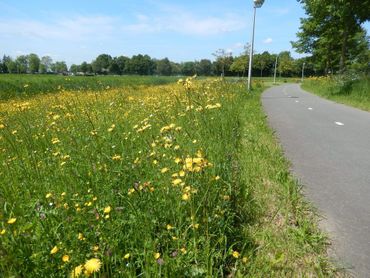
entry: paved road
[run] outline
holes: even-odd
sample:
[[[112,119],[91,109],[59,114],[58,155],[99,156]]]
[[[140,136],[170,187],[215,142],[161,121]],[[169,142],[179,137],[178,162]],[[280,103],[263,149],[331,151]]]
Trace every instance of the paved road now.
[[[355,277],[370,277],[370,113],[362,111],[328,101],[303,91],[297,84],[288,84],[268,89],[262,96],[262,102],[270,123],[275,130],[287,157],[291,161],[293,172],[304,186],[304,192],[307,197],[319,210],[324,217],[323,226],[330,234],[333,242],[334,256],[338,259],[342,266],[347,267]]]

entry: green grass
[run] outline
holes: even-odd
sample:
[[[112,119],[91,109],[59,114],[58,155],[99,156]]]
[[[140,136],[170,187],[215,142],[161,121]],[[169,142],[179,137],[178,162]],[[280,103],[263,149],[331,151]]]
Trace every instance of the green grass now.
[[[11,74],[0,74],[0,100],[4,100],[14,98],[21,98],[33,96],[37,94],[41,94],[59,92],[63,90],[92,90],[96,91],[105,90],[107,87],[112,88],[121,88],[127,86],[152,85],[162,85],[177,81],[176,77],[141,76],[73,76],[51,75]]]
[[[329,261],[326,251],[328,242],[327,238],[320,230],[317,224],[318,218],[313,209],[304,199],[301,193],[301,187],[289,172],[289,164],[284,157],[282,150],[268,125],[261,105],[260,94],[253,94],[244,104],[241,115],[242,131],[239,159],[241,167],[241,175],[244,186],[239,195],[241,199],[238,203],[238,211],[242,214],[241,222],[242,232],[252,240],[249,250],[250,263],[247,272],[242,274],[251,277],[318,277],[339,275]]]
[[[318,78],[306,79],[302,86],[302,88],[308,91],[328,99],[351,106],[367,111],[370,111],[370,77],[364,77],[360,79],[352,80],[342,77],[338,76],[333,78]]]
[[[299,187],[289,174],[288,165],[266,122],[259,97],[264,85],[257,83],[253,94],[246,94],[244,83],[211,80],[198,82],[190,79],[181,84],[116,88],[98,91],[92,90],[46,94],[38,94],[25,100],[0,101],[0,230],[0,272],[6,277],[67,277],[76,267],[95,257],[103,264],[95,277],[206,277],[243,277],[322,276],[335,274],[326,257],[326,239],[317,228],[316,217],[300,195]]]

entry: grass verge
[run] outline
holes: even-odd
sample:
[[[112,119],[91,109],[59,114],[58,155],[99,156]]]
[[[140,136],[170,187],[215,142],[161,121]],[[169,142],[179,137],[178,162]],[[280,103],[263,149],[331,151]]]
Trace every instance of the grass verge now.
[[[252,240],[252,245],[249,251],[250,262],[243,275],[251,277],[310,277],[331,276],[337,273],[329,261],[326,251],[328,242],[326,237],[319,229],[317,224],[318,218],[313,212],[312,207],[306,202],[301,194],[299,185],[289,172],[289,164],[283,155],[282,151],[266,121],[266,117],[262,109],[259,92],[251,96],[244,104],[241,115],[242,131],[239,157],[241,169],[241,176],[245,185],[239,193],[238,210],[242,216],[239,222],[248,224],[241,224],[242,232]]]
[[[330,78],[329,77],[313,78],[306,79],[302,85],[302,88],[310,92],[331,100],[354,107],[370,112],[370,77],[363,77],[360,79],[350,79],[343,77],[338,76]]]

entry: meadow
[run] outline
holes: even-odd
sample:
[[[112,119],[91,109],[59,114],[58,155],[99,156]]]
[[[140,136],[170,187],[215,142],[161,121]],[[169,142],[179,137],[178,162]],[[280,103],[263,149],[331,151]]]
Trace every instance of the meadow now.
[[[259,95],[264,87],[263,83],[255,83],[256,91],[246,95],[245,84],[214,79],[197,81],[194,77],[166,85],[150,85],[144,81],[141,85],[112,87],[105,84],[97,89],[91,89],[96,79],[85,79],[87,89],[68,89],[62,86],[55,92],[42,91],[26,98],[10,98],[0,102],[0,271],[4,277],[203,277],[307,276],[331,275],[334,271],[326,256],[327,239],[317,227],[315,215],[300,195],[299,186],[289,174],[288,164],[266,123],[260,104]],[[27,76],[18,83],[30,83]]]
[[[301,87],[311,92],[328,99],[341,103],[355,107],[370,112],[370,76],[363,76],[359,78],[356,76],[329,76],[327,77],[314,77],[306,79]]]
[[[151,85],[162,85],[177,81],[178,78],[174,77],[168,77],[160,76],[156,77],[148,76],[78,76],[68,76],[49,74],[28,75],[26,74],[0,74],[0,100],[5,100],[15,98],[15,97],[20,98],[30,97],[41,94],[60,92],[64,90],[75,91],[83,91],[87,90],[94,91],[98,91],[112,88],[120,88],[128,86]]]

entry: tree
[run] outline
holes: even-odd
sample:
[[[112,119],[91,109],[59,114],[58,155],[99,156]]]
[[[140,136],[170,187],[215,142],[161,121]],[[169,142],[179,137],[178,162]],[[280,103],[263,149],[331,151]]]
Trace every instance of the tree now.
[[[51,66],[53,62],[52,58],[49,56],[43,56],[40,61],[39,70],[40,73],[46,73],[51,71]]]
[[[129,71],[127,71],[127,66],[130,60],[131,59],[125,56],[120,56],[116,58],[115,57],[115,61],[119,68],[120,74],[125,74]]]
[[[290,52],[288,51],[284,51],[279,54],[279,59],[278,70],[281,77],[281,75],[286,76],[293,76],[295,72],[297,72],[295,65],[294,60],[291,56]]]
[[[78,71],[79,73],[79,66],[75,64],[72,64],[70,67],[69,71],[76,75],[77,73]]]
[[[16,65],[17,73],[27,73],[28,69],[28,57],[25,55],[21,55],[17,57],[15,61]]]
[[[34,73],[39,72],[40,60],[40,59],[37,54],[32,53],[27,56],[28,64],[28,69],[30,73]]]
[[[214,63],[214,67],[218,73],[221,73],[221,76],[224,77],[227,70],[228,72],[232,63],[232,53],[228,52],[223,49],[218,49],[215,53],[211,54],[216,57],[216,61]]]
[[[212,74],[212,62],[210,60],[206,59],[202,59],[198,64],[198,69],[197,71],[199,75],[207,76],[211,76]]]
[[[109,69],[109,73],[112,74],[120,75],[121,73],[120,67],[119,66],[117,62],[117,58],[115,58],[117,57],[113,58],[110,64]]]
[[[172,69],[171,64],[168,58],[164,58],[164,59],[156,61],[156,73],[160,75],[163,75],[168,76],[172,74]]]
[[[274,62],[269,52],[265,51],[261,54],[255,54],[253,60],[254,61],[253,66],[256,69],[260,71],[260,75],[261,77],[272,68]]]
[[[66,63],[63,61],[56,61],[55,63],[51,65],[51,68],[53,72],[61,74],[67,72],[68,70]]]
[[[181,64],[181,72],[182,74],[187,76],[191,76],[195,74],[196,74],[196,66],[195,62],[189,61]]]
[[[154,73],[156,65],[154,61],[148,55],[144,55],[138,54],[140,55],[136,55],[132,56],[132,57],[128,63],[127,67],[128,73],[132,74],[145,75],[151,75]]]
[[[5,71],[3,72],[8,73],[16,73],[17,71],[17,66],[15,62],[10,56],[5,56],[4,54],[3,59],[3,63]]]
[[[93,72],[91,64],[88,64],[88,63],[84,61],[80,66],[80,71],[84,73],[84,74],[91,73]]]
[[[355,46],[359,43],[354,38],[360,33],[365,32],[361,24],[365,21],[370,19],[370,0],[323,0],[319,1],[303,0],[298,0],[303,6],[308,17],[301,19],[301,23],[300,32],[297,33],[298,39],[296,42],[292,42],[293,47],[300,53],[307,53],[312,55],[314,62],[327,72],[338,70],[342,72],[359,56],[363,54],[364,51]]]
[[[245,74],[247,68],[249,57],[249,55],[248,55],[243,54],[234,59],[234,60],[231,66],[230,65],[230,70],[233,72],[243,75]]]
[[[112,61],[112,57],[110,55],[106,54],[100,54],[92,63],[92,67],[94,72],[100,74],[107,74],[109,73],[109,69]]]
[[[170,61],[171,65],[172,75],[180,75],[182,73],[181,69],[181,65],[179,63],[171,62]]]

